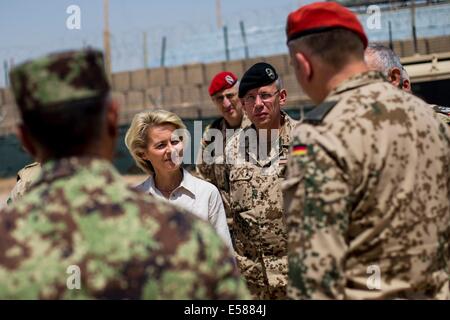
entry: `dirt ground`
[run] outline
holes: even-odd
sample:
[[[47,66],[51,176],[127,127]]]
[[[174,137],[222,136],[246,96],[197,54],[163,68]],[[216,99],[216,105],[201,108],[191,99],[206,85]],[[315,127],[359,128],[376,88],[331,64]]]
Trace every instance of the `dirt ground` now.
[[[9,178],[7,179],[0,179],[0,209],[4,206],[6,205],[6,201],[10,191],[11,191],[14,186],[16,182],[16,178]],[[124,177],[127,183],[131,185],[135,185],[145,180],[146,176],[144,175],[125,175]]]

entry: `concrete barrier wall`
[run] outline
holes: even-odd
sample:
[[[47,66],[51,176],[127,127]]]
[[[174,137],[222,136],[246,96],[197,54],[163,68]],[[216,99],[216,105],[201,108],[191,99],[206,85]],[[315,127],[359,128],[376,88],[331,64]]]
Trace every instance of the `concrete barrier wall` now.
[[[247,69],[255,63],[263,61],[270,63],[274,66],[282,79],[285,87],[288,92],[287,106],[292,106],[307,102],[307,98],[297,84],[295,77],[289,64],[289,57],[286,53],[267,57],[258,57],[245,60],[226,61],[203,64],[199,63],[174,67],[144,69],[114,73],[112,77],[112,84],[113,96],[121,106],[121,125],[129,122],[134,114],[143,110],[161,108],[173,111],[185,117],[193,118],[212,117],[217,116],[217,112],[212,105],[208,92],[208,87],[211,80],[218,72],[226,70],[233,72],[240,78]],[[15,125],[19,119],[12,94],[9,89],[0,89],[0,136],[13,132]],[[418,40],[418,52],[422,54],[450,52],[450,36],[431,38]],[[412,56],[414,52],[413,40],[393,42],[394,50],[402,57]]]

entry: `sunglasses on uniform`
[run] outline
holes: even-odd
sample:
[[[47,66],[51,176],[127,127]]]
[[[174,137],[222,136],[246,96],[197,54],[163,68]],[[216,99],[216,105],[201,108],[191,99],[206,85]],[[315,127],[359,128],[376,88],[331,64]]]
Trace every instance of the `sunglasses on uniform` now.
[[[269,102],[271,99],[273,97],[281,91],[279,90],[278,90],[273,93],[272,94],[264,92],[263,93],[253,94],[246,95],[243,99],[245,104],[250,105],[251,105],[255,104],[257,96],[259,96],[262,101],[265,102]]]

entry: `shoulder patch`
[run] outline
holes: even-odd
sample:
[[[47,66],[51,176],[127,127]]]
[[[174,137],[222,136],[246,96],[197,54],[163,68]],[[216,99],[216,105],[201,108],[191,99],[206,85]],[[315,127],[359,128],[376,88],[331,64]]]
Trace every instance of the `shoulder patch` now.
[[[306,144],[302,144],[298,143],[300,144],[294,144],[292,148],[291,156],[295,157],[296,156],[304,156],[308,154],[308,147]]]
[[[322,121],[329,112],[338,102],[339,101],[327,101],[320,104],[307,113],[305,115],[303,122],[315,124],[318,124],[322,122]]]

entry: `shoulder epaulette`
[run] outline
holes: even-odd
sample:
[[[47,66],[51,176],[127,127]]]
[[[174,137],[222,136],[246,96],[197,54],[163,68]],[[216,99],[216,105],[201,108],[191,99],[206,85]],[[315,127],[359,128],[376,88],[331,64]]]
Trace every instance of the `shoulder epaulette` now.
[[[332,108],[339,102],[337,101],[327,101],[320,104],[314,108],[310,111],[306,113],[303,122],[315,124],[318,124],[322,122],[322,121]]]

